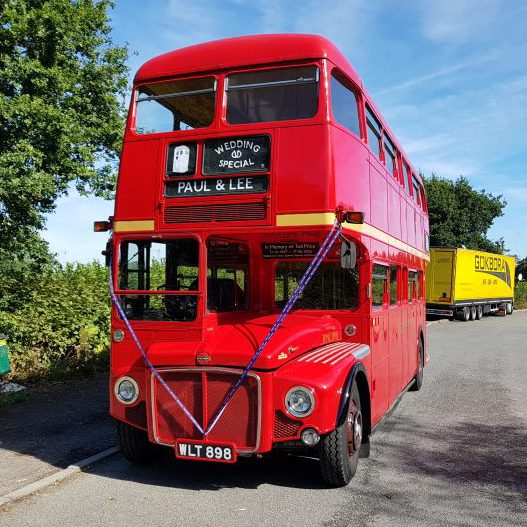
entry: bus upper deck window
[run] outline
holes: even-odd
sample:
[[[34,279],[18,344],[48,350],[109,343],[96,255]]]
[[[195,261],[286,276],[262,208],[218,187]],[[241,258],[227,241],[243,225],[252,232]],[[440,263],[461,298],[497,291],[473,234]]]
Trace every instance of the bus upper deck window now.
[[[299,67],[239,73],[229,75],[226,82],[227,98],[227,121],[231,124],[238,124],[303,119],[312,117],[317,113],[319,70],[314,66]]]
[[[395,177],[397,177],[396,154],[396,149],[393,143],[390,138],[386,135],[384,135],[384,149],[386,156],[386,167],[389,172]]]
[[[331,103],[334,116],[337,121],[355,134],[360,137],[360,132],[358,112],[357,99],[355,93],[343,84],[340,81],[334,74],[332,74],[331,83]]]
[[[367,105],[366,108],[367,125],[368,143],[371,150],[374,152],[378,159],[381,159],[381,146],[380,142],[381,138],[381,126],[379,122],[376,118],[371,111]]]
[[[200,78],[149,84],[138,87],[136,102],[136,119],[135,128],[137,133],[146,134],[208,127],[214,119],[216,80],[212,77]]]
[[[412,173],[412,177],[413,197],[415,202],[421,207],[422,207],[421,201],[420,188],[420,184],[416,177]]]
[[[410,184],[409,182],[411,177],[411,173],[410,169],[406,163],[403,163],[404,169],[403,176],[405,191],[406,189],[407,194],[410,194]]]

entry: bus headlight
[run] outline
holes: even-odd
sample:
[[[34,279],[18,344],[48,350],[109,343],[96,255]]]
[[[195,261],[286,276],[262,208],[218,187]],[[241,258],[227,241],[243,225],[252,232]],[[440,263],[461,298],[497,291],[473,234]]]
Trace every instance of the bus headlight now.
[[[122,377],[117,380],[115,384],[114,391],[115,395],[119,401],[125,404],[131,404],[136,401],[139,395],[139,388],[137,382],[133,378],[129,377]]]
[[[285,406],[287,411],[293,416],[301,418],[305,417],[311,414],[314,409],[315,405],[314,395],[312,390],[306,387],[298,386],[290,389],[287,393],[285,399]]]

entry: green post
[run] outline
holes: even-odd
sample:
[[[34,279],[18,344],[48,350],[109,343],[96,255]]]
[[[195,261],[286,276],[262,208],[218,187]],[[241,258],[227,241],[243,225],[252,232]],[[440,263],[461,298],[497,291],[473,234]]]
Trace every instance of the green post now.
[[[8,355],[8,349],[4,334],[0,334],[0,375],[4,375],[8,374],[11,370],[10,363]]]

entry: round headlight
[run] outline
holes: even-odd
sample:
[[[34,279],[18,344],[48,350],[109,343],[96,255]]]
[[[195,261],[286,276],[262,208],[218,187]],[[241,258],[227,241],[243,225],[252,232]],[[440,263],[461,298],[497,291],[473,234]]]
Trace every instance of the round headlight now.
[[[297,386],[289,390],[285,398],[285,407],[290,414],[296,417],[305,417],[311,414],[314,409],[315,403],[313,393],[308,387]]]
[[[130,404],[136,401],[139,394],[139,390],[137,382],[133,378],[129,377],[121,377],[116,381],[115,386],[115,394],[119,401],[125,404]]]

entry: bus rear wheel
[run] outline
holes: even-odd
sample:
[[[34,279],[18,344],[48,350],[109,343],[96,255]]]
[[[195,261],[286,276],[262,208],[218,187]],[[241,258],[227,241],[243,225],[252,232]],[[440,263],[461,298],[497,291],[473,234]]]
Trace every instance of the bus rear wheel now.
[[[117,433],[120,450],[124,457],[133,464],[143,465],[154,461],[158,456],[159,451],[157,447],[149,441],[148,436],[146,432],[121,421],[117,421]]]
[[[356,383],[354,382],[351,389],[349,407],[347,419],[333,431],[321,439],[320,448],[320,466],[323,479],[329,484],[336,487],[346,486],[351,480],[356,472],[363,435],[363,420],[361,410],[360,394]]]
[[[419,391],[421,388],[423,383],[424,369],[424,349],[423,344],[421,338],[419,338],[418,341],[417,351],[418,355],[418,367],[417,372],[414,378],[414,382],[409,389],[409,391]]]

